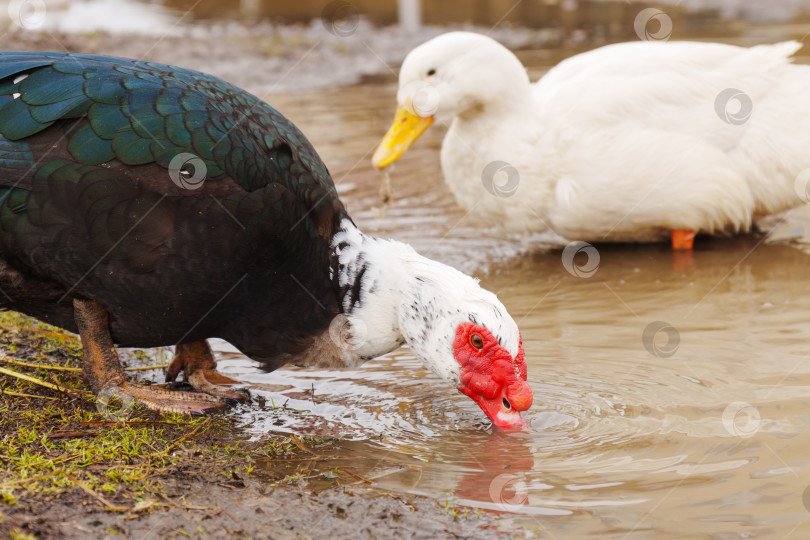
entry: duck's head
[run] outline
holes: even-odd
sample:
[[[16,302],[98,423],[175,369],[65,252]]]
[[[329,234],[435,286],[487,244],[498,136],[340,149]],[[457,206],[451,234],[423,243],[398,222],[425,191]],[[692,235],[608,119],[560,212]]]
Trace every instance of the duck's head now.
[[[533,401],[533,395],[526,381],[527,371],[521,337],[518,333],[517,347],[498,336],[511,334],[518,329],[511,318],[504,324],[498,324],[497,320],[489,324],[478,322],[475,315],[470,315],[471,321],[459,323],[455,329],[455,338],[453,342],[453,357],[460,367],[458,375],[458,390],[474,400],[497,427],[510,429],[526,427],[520,412],[528,409]]]
[[[520,413],[531,406],[533,399],[531,390],[527,383],[527,372],[521,335],[517,325],[495,294],[482,288],[476,280],[448,266],[428,260],[414,260],[409,263],[414,272],[412,286],[404,293],[400,311],[400,331],[413,352],[428,367],[478,404],[495,426],[502,428],[521,428],[526,425]]]
[[[339,267],[339,285],[348,292],[343,297],[343,310],[351,328],[359,332],[351,337],[353,353],[366,360],[388,352],[406,343],[421,362],[444,380],[475,401],[496,426],[503,428],[520,428],[526,425],[520,413],[530,407],[533,400],[531,390],[527,383],[527,370],[521,336],[517,325],[496,295],[482,288],[476,280],[451,267],[421,256],[405,244],[368,237],[351,228],[335,237]]]
[[[510,103],[516,94],[526,92],[530,83],[526,70],[514,54],[495,40],[484,35],[470,32],[451,32],[432,39],[416,48],[407,55],[401,67],[397,94],[398,108],[392,125],[373,156],[373,165],[381,169],[396,161],[407,149],[434,121],[448,123],[455,118],[475,116],[485,111],[497,113],[497,109]]]
[[[521,335],[516,323],[496,296],[478,285],[477,281],[462,273],[433,261],[416,261],[412,266],[418,269],[412,286],[402,297],[399,319],[400,332],[413,352],[426,366],[475,402],[498,428],[522,428],[526,425],[520,413],[531,406],[533,399],[531,390],[527,383],[527,372]]]

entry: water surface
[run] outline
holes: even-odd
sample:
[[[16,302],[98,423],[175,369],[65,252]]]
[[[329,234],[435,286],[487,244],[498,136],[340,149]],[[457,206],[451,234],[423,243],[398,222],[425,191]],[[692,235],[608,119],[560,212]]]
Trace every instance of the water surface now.
[[[779,223],[772,235],[699,240],[693,258],[675,257],[666,245],[599,245],[599,269],[590,277],[577,277],[563,267],[560,250],[545,249],[542,240],[505,239],[456,207],[441,178],[438,157],[443,128],[434,126],[391,172],[395,199],[382,213],[378,190],[381,176],[370,167],[369,158],[392,116],[394,85],[380,84],[266,97],[305,131],[329,166],[349,211],[366,232],[412,242],[420,252],[474,274],[501,298],[521,327],[535,406],[525,415],[532,428],[520,433],[498,433],[471,401],[435,378],[404,348],[349,372],[286,368],[266,375],[233,354],[224,352],[221,366],[250,383],[264,403],[242,413],[241,421],[259,439],[267,430],[341,437],[341,459],[352,458],[351,467],[381,488],[433,496],[452,503],[501,512],[504,519],[551,537],[657,538],[689,536],[803,538],[810,532],[810,515],[802,498],[810,482],[810,407],[810,270],[810,257],[787,237],[804,238],[810,214],[801,208]]]

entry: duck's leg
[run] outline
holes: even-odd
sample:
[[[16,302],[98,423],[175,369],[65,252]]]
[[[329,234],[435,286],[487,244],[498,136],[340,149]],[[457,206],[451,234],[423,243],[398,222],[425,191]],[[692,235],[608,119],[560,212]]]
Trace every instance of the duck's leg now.
[[[672,249],[675,251],[692,251],[694,243],[695,231],[682,229],[682,230],[671,230],[672,244]]]
[[[108,399],[115,398],[125,405],[134,401],[144,407],[155,411],[197,415],[227,405],[223,401],[210,395],[170,390],[164,387],[143,385],[127,382],[110,334],[108,313],[104,307],[96,301],[74,299],[74,315],[79,331],[84,352],[83,373],[93,392]]]
[[[166,382],[174,381],[180,372],[184,372],[188,383],[196,390],[213,396],[240,401],[249,400],[250,394],[245,388],[234,388],[234,385],[240,385],[241,383],[218,372],[216,368],[216,363],[209,345],[206,340],[176,345],[175,356],[167,369]]]

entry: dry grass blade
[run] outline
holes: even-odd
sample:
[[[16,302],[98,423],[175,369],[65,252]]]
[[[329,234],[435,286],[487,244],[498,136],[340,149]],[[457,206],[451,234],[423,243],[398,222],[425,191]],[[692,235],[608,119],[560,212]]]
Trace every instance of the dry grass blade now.
[[[192,431],[177,439],[168,446],[161,454],[166,455],[179,444],[191,437],[195,435],[204,427],[209,426],[209,419],[205,419],[199,426]]]
[[[135,367],[125,368],[124,371],[142,371],[155,370],[164,369],[168,368],[168,364],[160,364],[162,365]]]
[[[358,482],[356,482],[350,485],[354,485],[360,483],[366,483],[370,484],[374,483],[371,480],[364,477],[348,469],[344,468],[342,471],[358,479]]]
[[[65,476],[78,487],[80,488],[99,502],[104,505],[106,510],[113,511],[125,512],[129,510],[129,508],[125,507],[116,506],[94,491],[82,481],[71,475],[66,474]]]
[[[403,470],[411,470],[411,467],[401,467],[392,469],[370,477],[369,478],[363,477],[344,468],[342,471],[346,472],[355,477],[361,479],[349,485],[354,485],[362,483],[373,483],[372,481],[400,472]]]
[[[303,441],[295,435],[291,435],[290,440],[295,446],[301,450],[313,455],[317,454],[311,450],[304,445]]]
[[[46,364],[40,364],[27,362],[4,355],[0,355],[0,361],[6,363],[23,367],[47,370],[74,372],[82,372],[81,368],[63,366]],[[166,369],[169,364],[160,364],[162,365],[135,367],[125,368],[124,371],[145,371]]]
[[[32,376],[27,375],[5,368],[0,367],[0,374],[3,374],[57,391],[67,393],[73,395],[83,395],[88,393],[84,393],[72,390],[69,390]]]
[[[25,367],[40,369],[73,372],[80,372],[82,368],[77,368],[54,365],[46,365],[26,362],[3,355],[0,357],[0,361],[4,363]]]
[[[51,400],[55,400],[58,399],[53,397],[47,396],[43,396],[37,395],[18,392],[7,390],[0,388],[0,395],[6,395],[16,397],[31,398]]]

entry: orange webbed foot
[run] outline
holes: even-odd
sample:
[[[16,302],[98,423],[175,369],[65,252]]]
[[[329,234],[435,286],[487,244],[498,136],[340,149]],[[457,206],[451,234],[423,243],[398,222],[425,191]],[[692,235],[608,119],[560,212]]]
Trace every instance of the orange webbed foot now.
[[[672,240],[672,249],[675,251],[689,251],[693,249],[695,233],[693,230],[682,229],[680,230],[672,230],[671,234]]]

